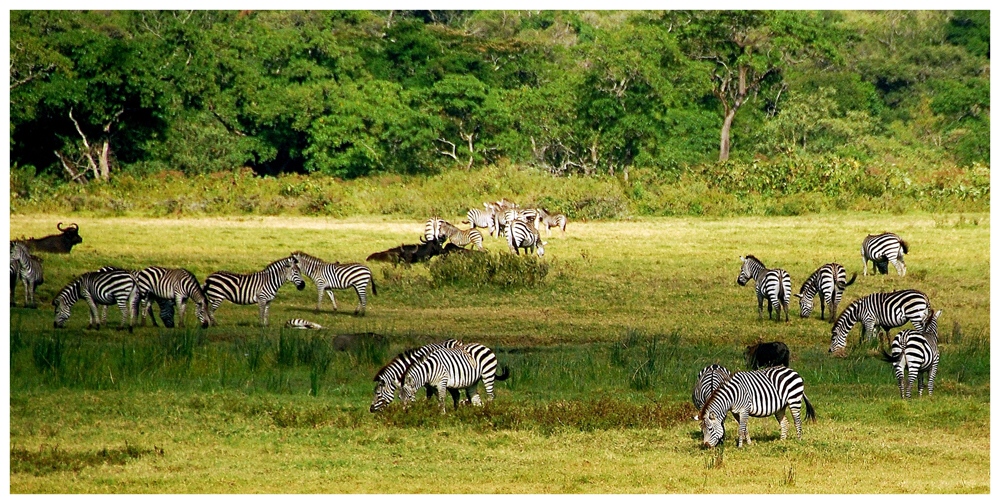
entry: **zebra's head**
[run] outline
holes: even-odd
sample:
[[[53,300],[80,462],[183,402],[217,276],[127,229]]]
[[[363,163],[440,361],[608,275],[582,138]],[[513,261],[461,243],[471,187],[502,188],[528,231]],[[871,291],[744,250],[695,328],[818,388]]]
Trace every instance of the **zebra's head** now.
[[[285,260],[284,279],[295,284],[297,290],[304,290],[306,285],[301,275],[300,262],[293,256],[291,256]]]
[[[547,242],[539,240],[538,240],[536,244],[536,252],[539,258],[544,256],[544,247],[547,243]]]
[[[709,448],[717,446],[723,439],[725,435],[725,428],[724,426],[725,414],[719,414],[710,410],[706,410],[700,420],[703,436],[703,448]]]
[[[804,296],[799,293],[793,295],[799,298],[800,308],[800,318],[806,318],[810,316],[814,308],[814,296]]]
[[[374,397],[370,408],[370,412],[374,413],[381,410],[393,401],[396,387],[394,383],[376,379],[376,383],[374,391]]]
[[[74,281],[62,289],[55,297],[52,302],[54,309],[54,328],[63,328],[66,322],[70,316],[72,307],[78,298],[78,291],[79,279]]]
[[[762,263],[752,255],[749,255],[745,257],[741,256],[740,258],[742,263],[741,270],[736,281],[738,285],[745,286],[750,279],[755,277],[759,269],[763,267]]]
[[[403,405],[405,406],[414,401],[417,386],[416,381],[413,375],[407,374],[403,381],[402,387],[400,389],[400,399]]]
[[[857,319],[855,313],[857,310],[856,304],[852,304],[837,317],[831,329],[831,342],[828,352],[832,354],[842,354],[846,348],[846,338]]]

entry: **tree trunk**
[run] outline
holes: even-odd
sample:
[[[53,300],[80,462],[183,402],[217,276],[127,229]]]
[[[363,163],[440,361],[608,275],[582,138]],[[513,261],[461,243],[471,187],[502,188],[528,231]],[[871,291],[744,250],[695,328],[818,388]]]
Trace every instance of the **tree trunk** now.
[[[728,160],[730,149],[731,126],[736,112],[736,108],[732,108],[727,111],[724,120],[720,136],[720,150],[719,161],[724,161]]]

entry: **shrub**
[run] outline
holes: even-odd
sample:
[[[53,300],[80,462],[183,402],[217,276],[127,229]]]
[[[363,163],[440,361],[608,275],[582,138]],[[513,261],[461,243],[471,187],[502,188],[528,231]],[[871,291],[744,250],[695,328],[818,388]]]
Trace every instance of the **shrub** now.
[[[549,265],[533,255],[515,255],[507,253],[490,252],[453,254],[433,259],[430,264],[429,269],[434,287],[449,285],[472,287],[495,286],[504,288],[531,287],[540,284],[548,273]]]

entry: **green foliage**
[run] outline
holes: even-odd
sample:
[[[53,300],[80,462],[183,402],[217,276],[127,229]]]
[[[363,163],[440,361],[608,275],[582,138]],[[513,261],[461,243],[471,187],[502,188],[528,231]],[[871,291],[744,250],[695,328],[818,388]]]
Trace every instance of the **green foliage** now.
[[[449,286],[459,286],[475,288],[490,286],[504,288],[534,288],[543,282],[549,271],[548,263],[532,254],[516,255],[504,252],[470,252],[468,253],[455,253],[432,259],[429,266],[432,285],[439,288]]]

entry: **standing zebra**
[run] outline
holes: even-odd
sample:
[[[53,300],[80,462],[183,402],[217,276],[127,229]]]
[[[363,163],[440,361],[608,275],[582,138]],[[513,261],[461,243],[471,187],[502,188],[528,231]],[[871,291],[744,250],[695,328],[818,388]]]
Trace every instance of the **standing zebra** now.
[[[567,223],[567,217],[563,214],[551,214],[543,208],[539,209],[537,209],[538,215],[536,222],[536,228],[540,228],[543,224],[548,234],[551,234],[551,227],[559,227],[564,234]]]
[[[424,360],[411,366],[404,377],[400,395],[404,406],[414,400],[416,389],[429,384],[437,387],[439,404],[442,413],[446,413],[445,400],[447,388],[460,389],[465,389],[467,395],[471,397],[470,401],[475,405],[482,405],[476,389],[482,378],[479,368],[472,355],[463,348],[440,348],[429,353]]]
[[[152,301],[157,301],[161,308],[161,317],[166,327],[170,328],[174,327],[173,318],[173,308],[176,303],[180,327],[184,327],[184,320],[187,299],[191,299],[195,303],[196,315],[201,325],[204,329],[215,322],[208,307],[208,302],[201,286],[194,274],[185,269],[172,269],[156,266],[151,266],[137,272],[136,277],[141,305],[140,314],[140,325],[145,325],[145,319],[148,313],[155,326],[155,320],[152,315]],[[168,311],[170,316],[165,316]]]
[[[929,396],[932,395],[940,357],[937,343],[938,339],[937,322],[941,309],[928,316],[922,330],[902,330],[894,338],[891,344],[891,350],[888,354],[882,348],[882,359],[893,364],[895,374],[902,398],[910,399],[913,382],[917,380],[918,395],[922,395],[923,384],[922,375],[926,374],[928,379],[926,386]],[[909,377],[904,387],[904,371]]]
[[[909,320],[917,330],[923,330],[923,324],[929,313],[929,301],[924,293],[911,289],[906,289],[887,293],[881,292],[868,295],[853,301],[836,319],[831,330],[831,344],[828,352],[837,352],[846,348],[846,336],[857,322],[862,322],[861,336],[859,342],[874,335],[877,326],[887,333],[890,328],[902,326]]]
[[[76,279],[62,289],[52,301],[55,315],[54,328],[63,328],[70,315],[72,306],[81,298],[87,301],[90,309],[90,321],[87,328],[100,328],[101,320],[97,305],[107,306],[117,304],[122,314],[121,328],[125,327],[127,318],[128,330],[132,332],[138,304],[137,285],[135,279],[128,271],[116,269],[101,271],[89,272]]]
[[[467,221],[463,221],[463,223],[470,224],[473,229],[478,228],[483,228],[488,230],[490,236],[498,236],[496,217],[496,211],[491,209],[484,210],[474,209],[470,209],[467,214]]]
[[[441,232],[447,237],[449,241],[457,246],[462,247],[473,244],[478,250],[483,251],[483,237],[480,231],[474,228],[463,230],[456,227],[446,221],[442,221],[440,225]]]
[[[788,322],[788,307],[791,295],[791,279],[788,273],[782,269],[767,269],[761,261],[752,255],[740,258],[742,262],[741,271],[737,279],[737,284],[744,287],[751,277],[755,280],[755,288],[758,300],[758,317],[762,318],[763,301],[767,299],[768,303],[769,321],[773,310],[777,309],[776,320],[780,320],[782,309],[785,313],[785,321]]]
[[[316,311],[320,312],[324,290],[330,296],[334,311],[338,310],[333,290],[354,288],[358,296],[359,304],[353,314],[358,315],[365,315],[367,300],[367,286],[371,283],[373,296],[378,294],[371,270],[367,266],[357,263],[329,263],[301,251],[296,251],[291,254],[298,262],[301,270],[317,285],[317,300]]]
[[[537,231],[527,223],[515,220],[509,223],[505,231],[506,238],[509,246],[510,252],[519,255],[519,249],[524,249],[529,255],[535,248],[539,257],[544,256],[544,246],[548,243],[541,240]]]
[[[399,354],[391,360],[377,372],[373,380],[376,384],[372,403],[370,407],[370,412],[377,412],[393,401],[397,390],[402,386],[404,375],[411,366],[422,361],[432,351],[442,348],[450,348],[462,345],[459,340],[449,339],[442,342],[434,343],[415,348],[409,349]],[[457,407],[458,397],[458,390],[453,390],[452,395]],[[431,396],[431,387],[428,386],[427,395]]]
[[[25,244],[18,241],[11,241],[11,256],[10,260],[11,274],[11,298],[10,302],[12,306],[16,305],[14,296],[18,279],[23,283],[25,290],[25,307],[37,308],[37,299],[35,295],[36,287],[44,283],[42,258],[30,254]]]
[[[732,411],[739,424],[737,447],[750,442],[747,432],[747,421],[750,416],[763,417],[773,415],[780,424],[782,441],[787,437],[788,423],[785,414],[786,408],[790,410],[793,418],[798,439],[802,435],[800,411],[803,401],[806,405],[806,419],[815,419],[815,412],[804,391],[804,383],[800,375],[790,368],[782,365],[758,370],[734,373],[730,379],[709,396],[699,413],[703,435],[703,447],[714,447],[722,440],[725,434],[724,422],[728,412]]]
[[[272,262],[261,271],[245,274],[221,271],[210,274],[207,278],[203,290],[208,299],[209,307],[209,318],[214,324],[214,313],[225,299],[240,305],[258,304],[262,326],[267,326],[270,303],[275,299],[278,289],[286,282],[293,282],[299,291],[306,288],[300,274],[299,263],[292,255]]]
[[[795,295],[800,300],[800,317],[805,318],[810,316],[814,308],[814,298],[819,294],[821,303],[821,320],[825,319],[825,310],[828,305],[831,312],[831,321],[835,320],[837,307],[842,299],[844,289],[855,282],[856,272],[852,276],[850,281],[846,281],[846,270],[842,265],[835,263],[828,263],[816,270],[802,285],[799,293]]]
[[[713,363],[703,368],[699,373],[692,392],[692,401],[696,409],[700,411],[703,406],[710,395],[725,382],[730,378],[731,374],[729,370],[723,366]],[[699,420],[699,416],[696,414],[693,420]]]
[[[863,241],[861,247],[864,269],[864,275],[867,276],[869,260],[883,272],[888,268],[883,268],[878,264],[887,262],[893,265],[899,276],[903,276],[907,273],[903,255],[909,251],[909,245],[896,234],[887,232],[879,235],[868,235]]]

